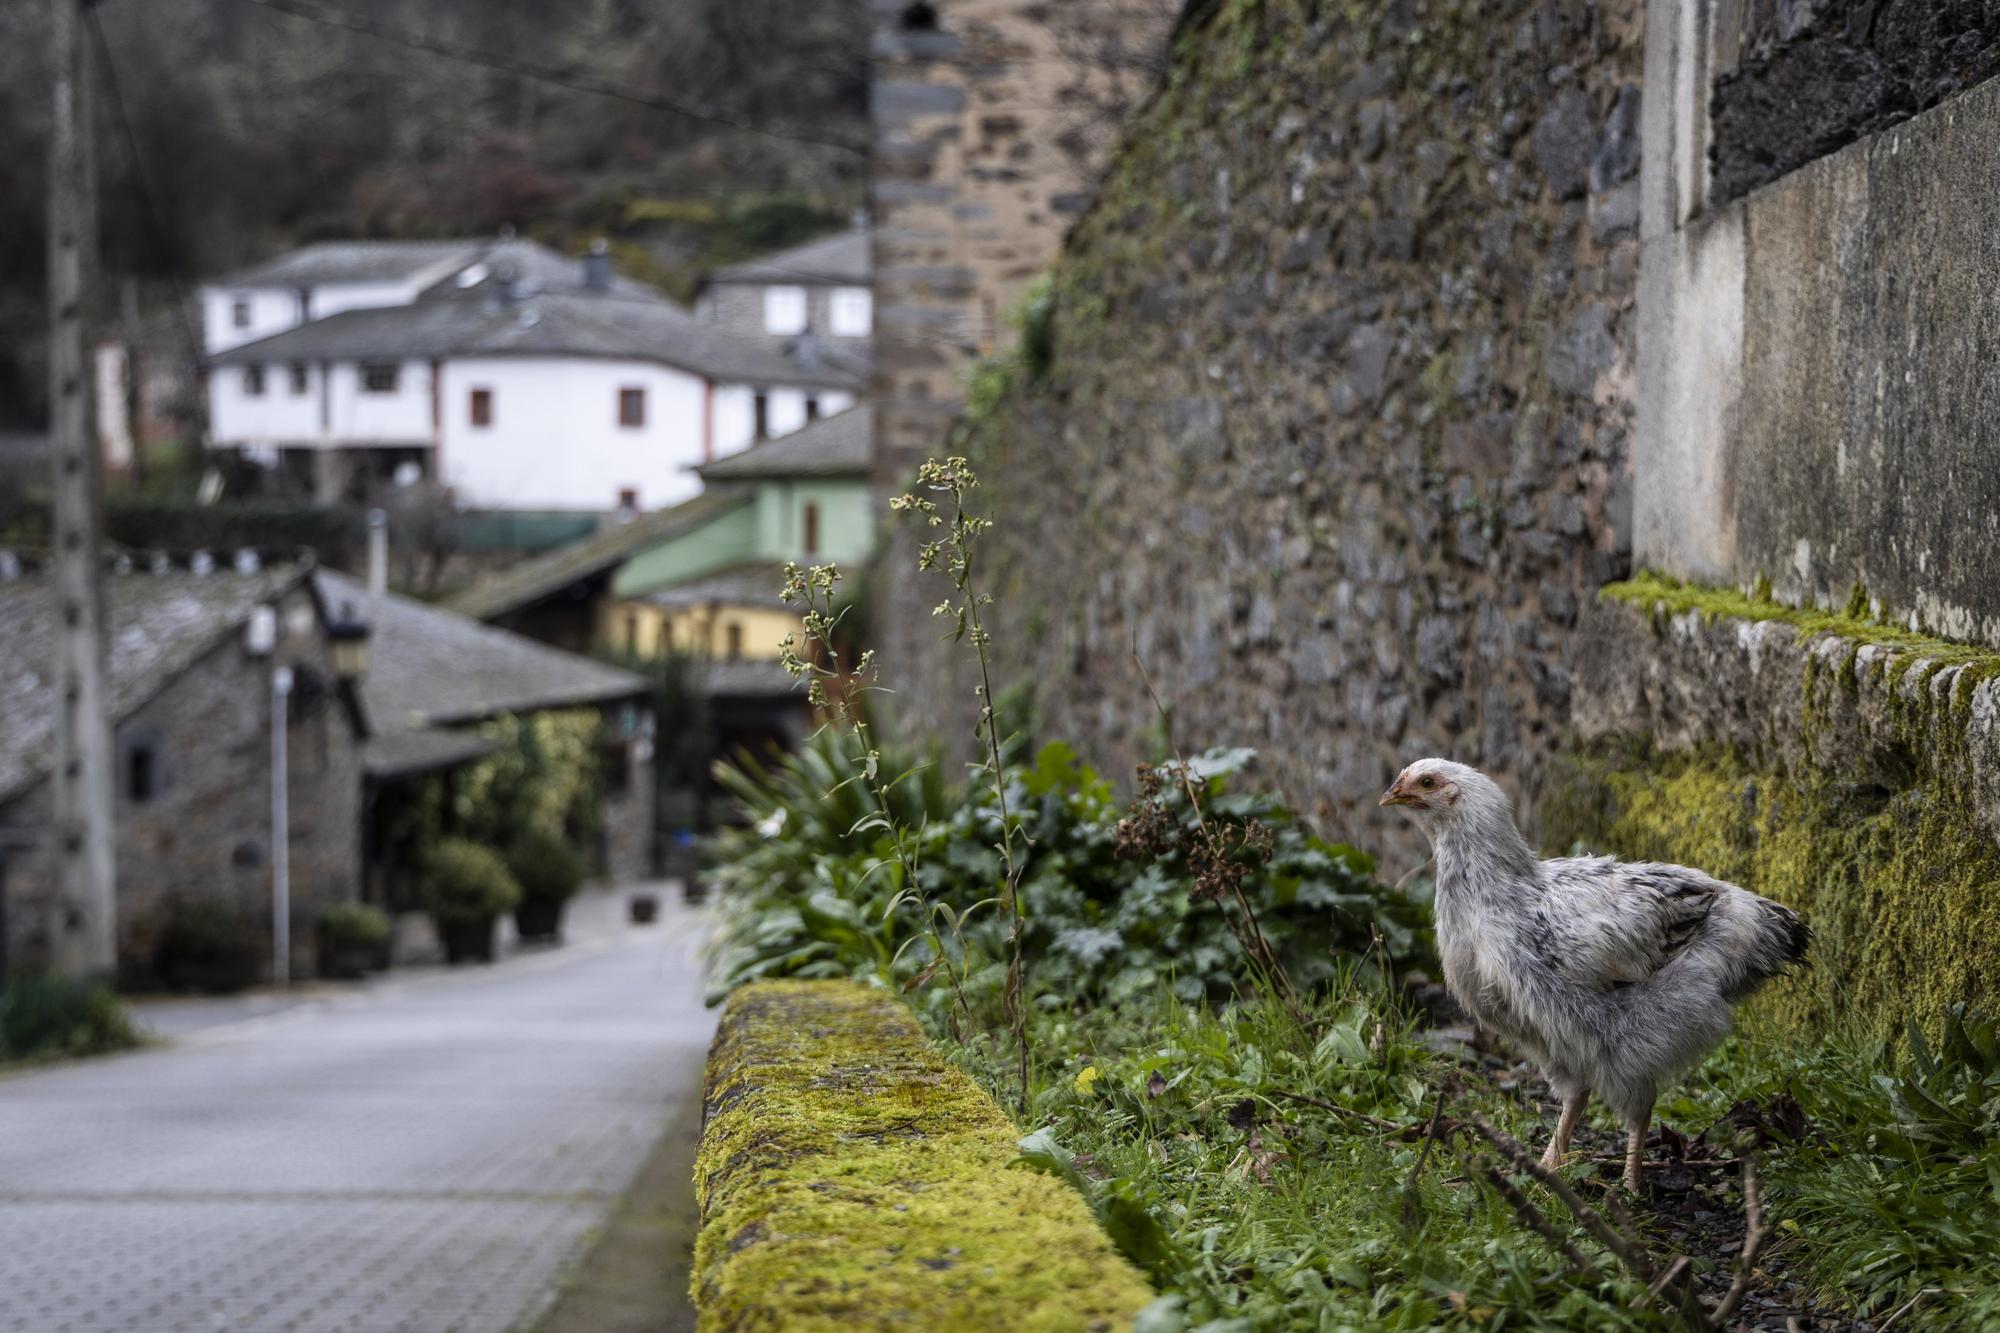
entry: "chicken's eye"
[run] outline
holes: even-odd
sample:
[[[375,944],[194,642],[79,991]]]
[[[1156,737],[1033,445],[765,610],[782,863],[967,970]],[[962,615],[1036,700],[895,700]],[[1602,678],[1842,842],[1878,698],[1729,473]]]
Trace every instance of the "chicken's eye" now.
[[[1435,777],[1425,776],[1419,779],[1418,786],[1424,789],[1433,789],[1437,785]]]

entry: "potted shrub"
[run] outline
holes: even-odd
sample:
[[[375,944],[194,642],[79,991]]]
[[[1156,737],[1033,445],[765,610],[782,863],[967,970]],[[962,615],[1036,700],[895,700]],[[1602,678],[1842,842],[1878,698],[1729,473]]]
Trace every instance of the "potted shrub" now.
[[[162,981],[171,988],[220,993],[243,989],[257,982],[264,953],[263,942],[241,915],[216,902],[199,900],[174,902],[169,908],[156,947],[155,964]]]
[[[450,963],[472,960],[490,962],[494,956],[495,925],[500,916],[512,910],[521,898],[520,888],[499,855],[483,845],[462,839],[448,839],[438,844],[427,858],[424,881],[424,898]]]
[[[375,968],[390,942],[392,924],[388,916],[378,908],[360,903],[338,903],[321,912],[318,923],[318,973],[323,977],[342,979],[359,979]]]
[[[585,877],[586,866],[582,857],[564,840],[544,830],[532,827],[514,842],[508,852],[506,864],[521,888],[521,899],[514,913],[518,933],[523,940],[552,940],[560,938],[564,906]]]

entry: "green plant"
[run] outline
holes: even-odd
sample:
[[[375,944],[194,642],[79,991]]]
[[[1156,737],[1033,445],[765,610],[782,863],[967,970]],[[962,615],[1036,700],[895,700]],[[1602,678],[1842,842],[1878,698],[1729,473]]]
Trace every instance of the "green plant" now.
[[[212,900],[178,900],[169,908],[156,944],[156,966],[169,984],[224,988],[247,985],[254,980],[263,952],[262,940],[240,913]]]
[[[332,904],[320,913],[318,927],[322,937],[328,944],[336,947],[377,948],[388,942],[392,931],[392,923],[386,913],[372,905],[348,902]]]
[[[489,847],[466,839],[447,839],[432,849],[425,863],[423,889],[426,907],[441,925],[473,925],[488,922],[511,910],[519,903],[522,891],[502,858]]]
[[[575,892],[587,874],[587,864],[582,856],[564,840],[538,828],[529,828],[510,844],[505,855],[506,866],[518,884],[523,901],[566,902]]]
[[[32,975],[9,982],[0,992],[0,1062],[55,1056],[91,1055],[132,1048],[143,1041],[119,999],[103,984],[46,975]]]

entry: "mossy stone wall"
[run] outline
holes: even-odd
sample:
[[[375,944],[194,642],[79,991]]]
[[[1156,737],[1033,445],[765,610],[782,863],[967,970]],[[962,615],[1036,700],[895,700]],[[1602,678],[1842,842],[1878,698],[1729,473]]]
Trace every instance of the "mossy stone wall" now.
[[[1768,990],[1759,1007],[1768,1018],[1808,1032],[1840,1027],[1890,1036],[1911,1018],[1932,1029],[1954,1000],[2000,1003],[2000,654],[1868,622],[1865,616],[1798,610],[1753,597],[1642,579],[1606,589],[1579,636],[1574,716],[1581,747],[1560,759],[1542,805],[1541,841],[1551,853],[1579,844],[1627,857],[1688,863],[1800,909],[1816,933],[1812,971]]]
[[[1084,1200],[1063,1181],[1017,1166],[1017,1129],[987,1094],[934,1050],[905,1008],[892,996],[847,981],[754,983],[733,993],[724,1012],[707,1071],[704,1132],[695,1175],[702,1220],[691,1286],[703,1329],[1107,1330],[1127,1328],[1154,1293],[1098,1229]]]

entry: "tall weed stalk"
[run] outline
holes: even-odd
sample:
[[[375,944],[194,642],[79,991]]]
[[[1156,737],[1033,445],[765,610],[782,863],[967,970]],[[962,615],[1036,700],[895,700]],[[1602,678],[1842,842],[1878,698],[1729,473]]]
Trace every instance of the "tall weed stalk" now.
[[[1007,974],[1003,995],[1003,1013],[1015,1046],[1021,1112],[1028,1110],[1030,1067],[1023,937],[1025,921],[1019,889],[1031,841],[1016,811],[1010,809],[993,693],[990,654],[992,639],[981,612],[994,601],[990,593],[979,592],[974,579],[975,555],[980,536],[992,528],[992,521],[968,512],[967,501],[978,480],[964,457],[924,461],[919,470],[916,490],[892,499],[891,510],[920,518],[927,528],[939,534],[920,545],[919,569],[940,571],[949,579],[953,592],[934,609],[934,615],[953,622],[952,639],[968,644],[979,668],[977,737],[983,747],[980,767],[993,789],[1001,825],[996,847],[1002,859],[1001,906],[1009,918]]]

